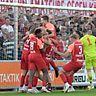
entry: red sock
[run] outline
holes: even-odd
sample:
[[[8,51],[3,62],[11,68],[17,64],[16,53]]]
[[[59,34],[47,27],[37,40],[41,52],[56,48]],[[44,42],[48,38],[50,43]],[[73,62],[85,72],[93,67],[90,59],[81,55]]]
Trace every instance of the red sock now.
[[[60,76],[64,83],[68,82],[67,81],[66,75],[62,73],[61,75],[60,73]]]
[[[66,76],[69,84],[72,85],[73,79],[73,75],[68,75]]]
[[[46,86],[47,85],[46,81],[42,81],[42,86]]]
[[[38,77],[34,76],[33,78],[32,87],[36,87],[38,82]]]
[[[50,63],[53,68],[56,69],[56,66],[53,60],[50,60]]]
[[[28,89],[31,89],[32,88],[32,84],[28,84]]]
[[[25,78],[25,86],[28,86],[29,79],[29,75],[28,74]]]
[[[21,77],[21,81],[20,86],[21,88],[24,84],[25,76],[22,75]]]

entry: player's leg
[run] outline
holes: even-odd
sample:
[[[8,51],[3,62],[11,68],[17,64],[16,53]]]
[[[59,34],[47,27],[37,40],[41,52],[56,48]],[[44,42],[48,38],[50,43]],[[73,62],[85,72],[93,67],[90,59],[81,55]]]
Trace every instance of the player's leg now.
[[[96,82],[96,66],[94,66],[93,69],[95,74],[95,78],[94,78]],[[95,61],[95,63],[96,63],[96,62]]]
[[[63,67],[59,72],[60,76],[64,83],[64,92],[67,92],[71,85],[69,83],[67,77],[68,74],[73,71],[73,64],[74,63],[70,62],[69,63],[64,65]]]
[[[73,75],[73,74],[69,75],[66,75],[67,80],[70,85],[69,90],[68,88],[68,92],[72,92],[75,91],[75,90],[72,84],[74,76]]]
[[[92,62],[93,68],[95,75],[95,81],[96,79],[96,56],[92,58]]]
[[[45,86],[46,84],[46,82],[50,82],[48,72],[48,70],[45,62],[41,55],[36,54],[38,55],[35,57],[39,59],[35,59],[37,60],[33,62],[35,63],[37,69],[40,71],[41,70],[43,74],[43,82]],[[44,87],[42,88],[47,90],[44,91],[49,92],[49,91],[45,88],[47,87]]]
[[[57,78],[59,74],[58,70],[59,71],[56,65],[53,60],[49,60],[50,65],[54,68],[55,72],[56,79]]]
[[[20,86],[19,91],[22,92],[23,91],[22,87],[23,89],[25,79],[27,72],[27,70],[22,70],[22,74],[20,82]]]
[[[50,64],[56,71],[57,68],[53,60],[47,59],[45,59],[47,58],[43,56],[44,61],[46,62],[47,68],[49,71],[50,69]],[[42,86],[46,86],[46,88],[50,91],[52,91],[51,80],[50,75],[49,77],[49,73],[48,71],[48,76],[49,80],[47,80],[51,82],[46,82],[46,84],[43,83],[45,82],[42,82]],[[56,76],[59,77],[57,75],[59,75],[59,72]],[[58,71],[58,70],[57,69],[57,71]]]
[[[24,82],[22,89],[22,92],[27,92],[28,88],[28,84],[29,76],[28,72],[27,72]]]
[[[26,75],[28,71],[28,53],[26,52],[27,53],[22,52],[21,65],[22,72],[20,85],[20,89],[18,89],[22,91],[23,86],[25,82],[24,83]]]
[[[43,55],[43,60],[45,61],[47,70],[50,70],[50,60],[46,59],[45,55],[44,57]],[[42,86],[47,86],[47,84],[50,86],[51,86],[51,81],[49,74],[48,72],[48,78],[49,80],[47,81],[50,81],[50,82],[46,82],[46,83],[42,82]]]
[[[46,82],[50,82],[50,78],[48,73],[48,69],[47,68],[43,68],[45,69],[42,69],[43,75],[43,86],[41,90],[43,92],[49,92],[47,93],[51,92],[46,89]]]
[[[71,85],[69,89],[68,88],[68,92],[70,92],[75,91],[75,90],[72,85],[73,79],[73,77],[74,73],[75,73],[82,68],[83,64],[78,63],[74,62],[73,66],[74,64],[73,69],[74,70],[70,72],[70,76],[69,74],[67,75],[66,76],[69,84]]]
[[[65,76],[67,76],[67,79],[70,85],[72,85],[73,79],[73,77],[74,73],[75,73],[81,69],[83,65],[82,63],[72,62],[73,65],[69,67],[73,68],[71,69],[72,71],[71,70],[70,75],[69,74]]]
[[[28,71],[26,76],[25,79],[25,86],[28,86],[29,78],[29,71]]]
[[[32,60],[33,60],[32,56],[34,55],[30,54],[28,58],[29,59],[28,63],[29,67],[29,78],[28,87],[28,91],[29,93],[33,93],[34,92],[30,90],[32,90],[32,86],[33,78],[35,75],[36,70],[37,70],[35,65]]]
[[[66,93],[68,90],[70,86],[70,84],[68,83],[66,75],[64,70],[62,68],[59,72],[61,78],[64,83],[64,87],[63,91]]]
[[[87,71],[88,80],[90,83],[89,87],[88,85],[88,90],[90,90],[94,88],[92,80],[92,75],[91,68],[93,67],[92,64],[92,59],[87,57],[85,59],[85,63]]]
[[[34,76],[33,79],[31,88],[28,90],[28,92],[33,93],[40,93],[40,91],[36,88],[38,81],[38,72],[36,71]]]

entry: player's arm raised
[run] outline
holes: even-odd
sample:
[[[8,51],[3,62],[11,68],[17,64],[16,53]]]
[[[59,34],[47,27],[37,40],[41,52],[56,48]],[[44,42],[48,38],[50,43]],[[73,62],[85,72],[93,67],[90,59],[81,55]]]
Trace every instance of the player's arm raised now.
[[[29,32],[26,32],[26,34],[22,39],[24,43],[28,38],[29,36]]]

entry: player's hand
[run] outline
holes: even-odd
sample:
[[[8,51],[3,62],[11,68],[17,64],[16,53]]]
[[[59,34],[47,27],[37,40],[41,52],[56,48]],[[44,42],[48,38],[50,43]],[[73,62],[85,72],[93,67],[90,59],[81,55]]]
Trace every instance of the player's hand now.
[[[56,79],[59,75],[59,69],[57,67],[55,70],[55,73]]]
[[[44,35],[43,38],[47,39],[48,37],[49,39],[48,35]]]
[[[53,33],[51,31],[47,29],[46,32],[47,30],[48,34],[49,34]]]
[[[53,49],[56,54],[57,52],[57,48],[54,46],[52,46],[52,50]]]

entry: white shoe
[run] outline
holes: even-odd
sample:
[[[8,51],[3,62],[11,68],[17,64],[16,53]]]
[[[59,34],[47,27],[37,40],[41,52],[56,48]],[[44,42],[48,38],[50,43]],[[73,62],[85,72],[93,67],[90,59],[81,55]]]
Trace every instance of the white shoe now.
[[[31,88],[33,89],[28,89],[28,93],[40,93],[40,91],[36,88]]]
[[[92,83],[86,88],[89,90],[94,89],[94,84]]]
[[[68,90],[68,92],[72,92],[76,90],[72,87],[74,86],[70,86]]]
[[[28,89],[27,93],[34,93],[36,92],[32,89]]]
[[[44,92],[49,93],[51,92],[47,90],[46,87],[42,87],[41,92]]]
[[[70,84],[66,83],[65,83],[63,91],[65,92],[63,93],[66,93],[70,87]]]
[[[22,87],[19,87],[19,92],[22,92]]]
[[[31,88],[36,92],[34,93],[40,93],[40,91],[35,87]]]
[[[25,84],[22,88],[22,92],[27,92],[28,90],[28,86],[25,86]]]

